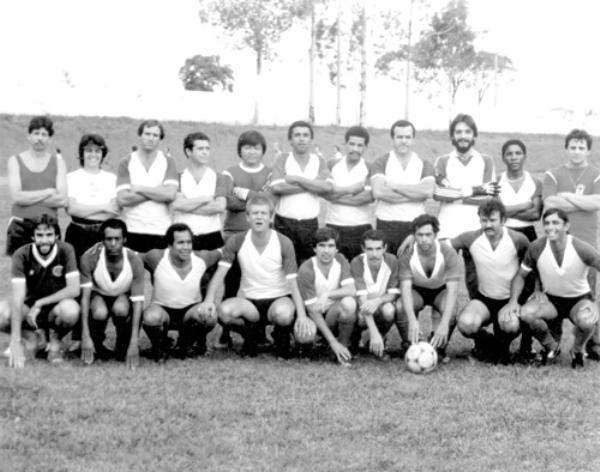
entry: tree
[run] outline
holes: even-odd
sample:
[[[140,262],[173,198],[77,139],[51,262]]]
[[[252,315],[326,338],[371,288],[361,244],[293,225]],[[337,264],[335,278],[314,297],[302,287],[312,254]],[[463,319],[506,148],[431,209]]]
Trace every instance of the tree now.
[[[227,65],[220,65],[220,56],[209,56],[197,55],[187,59],[179,72],[179,76],[186,90],[195,91],[203,91],[212,92],[218,87],[225,91],[232,92],[234,79],[233,70]]]
[[[422,33],[412,52],[413,62],[416,68],[415,75],[417,81],[423,84],[435,84],[447,87],[451,109],[454,105],[457,93],[462,86],[468,83],[470,73],[475,65],[477,56],[474,45],[476,34],[467,23],[468,11],[465,0],[454,0],[447,5],[444,10],[434,15],[431,20],[429,28]]]
[[[237,41],[237,45],[242,48],[250,48],[255,54],[256,75],[259,81],[261,74],[264,60],[272,59],[275,55],[273,46],[280,40],[283,33],[293,25],[295,19],[304,16],[307,10],[306,0],[200,0],[201,7],[200,12],[201,21],[221,29],[234,36]],[[257,124],[259,116],[259,108],[258,95],[255,99],[253,122]]]
[[[476,91],[478,104],[480,106],[489,89],[492,85],[497,86],[497,79],[507,71],[514,71],[513,63],[509,57],[485,51],[478,51],[475,58],[475,62],[472,69],[472,73],[468,84]]]

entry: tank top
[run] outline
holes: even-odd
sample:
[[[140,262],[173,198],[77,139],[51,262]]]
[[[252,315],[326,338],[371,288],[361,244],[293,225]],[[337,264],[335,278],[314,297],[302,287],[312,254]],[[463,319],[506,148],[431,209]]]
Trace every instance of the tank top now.
[[[57,165],[57,156],[52,153],[45,169],[40,172],[33,172],[27,168],[20,156],[17,153],[16,158],[19,169],[19,173],[21,181],[21,190],[26,191],[39,190],[56,187]],[[47,206],[42,203],[27,206],[13,203],[11,215],[26,219],[34,219],[39,218],[44,213],[57,217],[57,209],[52,207]]]

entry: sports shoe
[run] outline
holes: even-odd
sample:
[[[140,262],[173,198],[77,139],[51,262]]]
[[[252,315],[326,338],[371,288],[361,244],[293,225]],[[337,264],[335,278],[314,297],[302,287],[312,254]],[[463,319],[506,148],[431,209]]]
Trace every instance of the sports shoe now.
[[[600,361],[600,345],[596,344],[592,345],[589,341],[586,346],[586,350],[587,358],[590,360],[596,361]]]
[[[444,348],[437,348],[438,359],[440,363],[444,364],[448,364],[451,360],[446,351],[446,350],[445,346]]]
[[[584,359],[583,352],[575,352],[571,351],[571,367],[574,369],[583,368],[584,366]]]
[[[540,365],[544,366],[550,363],[554,363],[559,357],[561,351],[559,346],[555,347],[557,348],[552,349],[544,348],[540,353],[540,357],[539,361]]]
[[[63,353],[59,346],[50,346],[48,350],[47,357],[47,359],[50,363],[55,364],[61,363],[63,360]]]

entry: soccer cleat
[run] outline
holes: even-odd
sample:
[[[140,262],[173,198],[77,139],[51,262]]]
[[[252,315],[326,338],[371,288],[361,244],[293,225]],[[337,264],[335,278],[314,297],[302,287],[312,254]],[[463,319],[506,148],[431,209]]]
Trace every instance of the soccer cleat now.
[[[551,349],[545,348],[541,351],[540,356],[540,365],[544,366],[548,364],[554,363],[560,355],[561,350],[559,346],[555,347],[557,348]]]
[[[50,363],[55,364],[61,363],[63,360],[63,353],[61,349],[59,347],[58,349],[54,348],[50,348],[48,351],[47,355],[47,359]]]
[[[586,349],[587,359],[595,361],[600,361],[600,345],[596,344],[591,345],[589,341],[586,347]]]
[[[584,357],[582,352],[575,352],[571,351],[571,367],[574,369],[583,368],[584,366]]]

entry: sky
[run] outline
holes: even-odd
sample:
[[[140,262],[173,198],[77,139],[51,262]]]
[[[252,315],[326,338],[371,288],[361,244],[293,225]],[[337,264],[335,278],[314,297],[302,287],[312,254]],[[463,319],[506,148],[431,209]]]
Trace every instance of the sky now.
[[[252,52],[228,47],[234,42],[199,23],[197,0],[3,0],[0,4],[0,59],[2,66],[0,77],[0,112],[149,117],[235,123],[247,123],[251,120],[254,91],[261,96],[261,124],[286,124],[295,119],[306,117],[308,96],[308,45],[305,31],[299,29],[284,37],[279,48],[280,58],[267,66],[260,84],[254,78]],[[530,132],[562,132],[574,126],[583,126],[600,135],[600,69],[594,32],[600,16],[600,2],[583,0],[469,0],[470,23],[475,30],[484,32],[477,43],[477,47],[509,56],[517,69],[508,80],[503,80],[495,95],[491,92],[483,106],[479,108],[471,95],[460,96],[454,111],[470,112],[476,117],[482,129]],[[214,93],[184,92],[177,73],[185,59],[196,54],[218,54],[235,69],[235,93]],[[403,114],[403,84],[378,77],[371,70],[367,94],[367,125],[385,127]],[[443,99],[430,100],[416,96],[411,99],[411,118],[422,128],[446,128],[450,111]],[[328,83],[322,66],[317,79],[317,123],[328,124],[334,121],[335,91]],[[343,123],[350,125],[358,121],[358,95],[348,88],[344,95]],[[409,0],[370,0],[380,5],[408,5]],[[440,0],[430,0],[434,6],[445,4]]]

